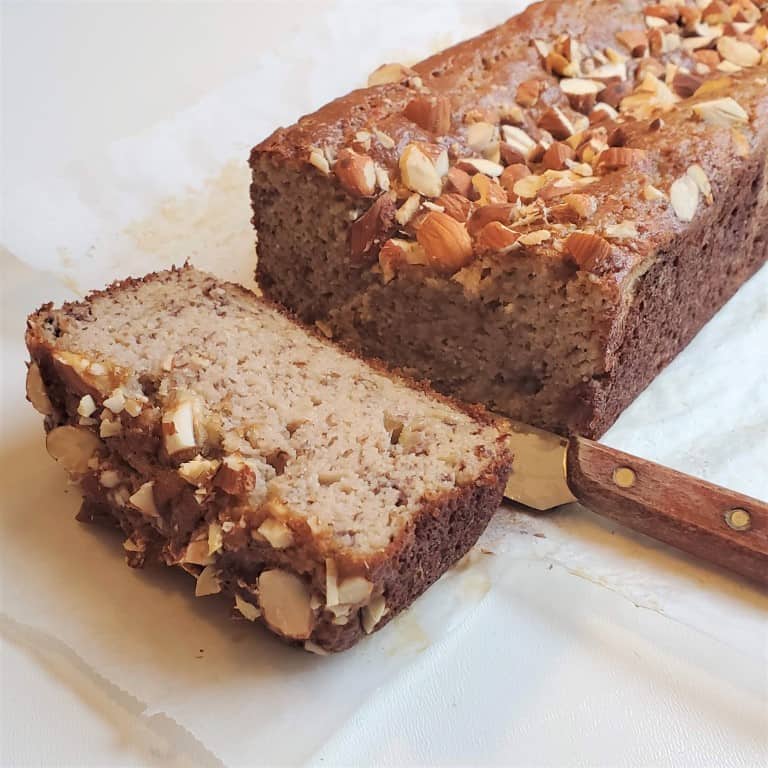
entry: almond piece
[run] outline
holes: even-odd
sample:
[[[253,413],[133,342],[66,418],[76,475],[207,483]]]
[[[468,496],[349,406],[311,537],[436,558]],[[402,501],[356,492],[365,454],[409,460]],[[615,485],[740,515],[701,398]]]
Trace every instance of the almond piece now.
[[[483,121],[479,121],[473,123],[468,126],[466,134],[467,145],[474,153],[483,154],[493,144],[498,142],[498,131],[496,125]]]
[[[485,175],[479,173],[472,176],[472,183],[475,193],[472,199],[476,199],[479,205],[484,205],[502,203],[507,203],[507,196],[505,191],[496,179],[492,179]]]
[[[696,92],[703,82],[704,78],[698,75],[683,71],[678,69],[672,80],[672,89],[676,94],[682,98],[689,98]]]
[[[523,82],[518,86],[515,99],[518,104],[524,107],[533,107],[538,101],[543,84],[540,80],[531,79]]]
[[[475,236],[491,222],[499,222],[503,224],[507,224],[511,221],[516,209],[515,205],[511,203],[489,205],[478,208],[473,212],[468,224],[468,230],[471,235]]]
[[[89,470],[88,462],[104,445],[94,432],[84,427],[65,425],[56,428],[47,433],[46,440],[46,449],[50,456],[62,465],[66,471],[75,476],[83,475]]]
[[[496,252],[504,252],[512,248],[520,237],[520,233],[514,231],[504,226],[500,221],[492,221],[481,229],[476,239],[475,244],[479,252],[483,253]]]
[[[369,75],[367,82],[368,87],[383,85],[393,83],[399,83],[412,76],[416,75],[414,70],[400,63],[389,63],[380,66]]]
[[[579,193],[573,193],[566,195],[563,199],[564,203],[581,218],[586,218],[592,216],[597,209],[597,201],[593,196]]]
[[[724,60],[739,67],[752,67],[757,65],[760,60],[760,53],[749,43],[732,37],[724,36],[717,41],[717,50]]]
[[[501,186],[507,191],[508,195],[513,195],[514,184],[520,179],[533,174],[525,164],[518,163],[509,165],[505,168],[499,179]]]
[[[53,412],[53,408],[42,379],[39,367],[36,363],[32,362],[27,369],[26,382],[26,396],[28,400],[38,412],[44,415],[51,415]]]
[[[670,190],[670,200],[674,211],[676,215],[681,221],[690,222],[694,217],[698,207],[700,191],[696,183],[688,174],[672,182]]]
[[[196,418],[197,404],[194,399],[187,397],[181,397],[177,403],[163,413],[161,426],[166,452],[171,456],[181,451],[197,447],[196,430]]]
[[[471,174],[480,173],[493,178],[500,176],[504,169],[504,166],[484,158],[462,158],[457,165],[461,169]]]
[[[431,153],[427,145],[416,143],[410,143],[404,150],[399,162],[402,180],[405,185],[409,189],[426,197],[438,197],[442,190],[442,176],[448,172],[447,163],[447,154],[443,149],[435,162],[430,156]]]
[[[431,212],[425,216],[417,233],[417,241],[423,247],[430,265],[441,271],[452,273],[465,266],[471,261],[473,255],[471,238],[465,226],[445,213]]]
[[[383,244],[378,257],[379,264],[385,284],[390,282],[395,276],[400,267],[407,266],[428,266],[429,261],[423,247],[419,243],[402,239],[392,238]]]
[[[710,50],[698,50],[693,53],[694,60],[707,67],[711,70],[716,68],[720,62],[720,56],[716,51]]]
[[[471,201],[462,195],[455,193],[444,193],[434,201],[442,207],[445,213],[460,222],[466,222],[469,217],[471,211],[472,205]]]
[[[646,32],[642,30],[626,30],[617,33],[616,36],[620,43],[630,50],[632,57],[638,58],[642,58],[648,49],[648,38]]]
[[[571,107],[575,110],[584,114],[588,114],[595,105],[598,95],[606,86],[593,80],[578,78],[571,78],[560,80],[560,89],[567,97]]]
[[[513,194],[519,198],[528,201],[535,199],[538,193],[546,184],[547,180],[544,176],[538,175],[531,175],[518,180],[513,187]]]
[[[540,128],[549,132],[555,139],[564,140],[570,137],[576,132],[573,124],[567,116],[562,111],[559,107],[554,106],[549,108],[539,117],[538,124]]]
[[[426,131],[438,135],[444,135],[450,130],[451,122],[451,103],[445,96],[435,96],[419,95],[410,101],[405,108],[404,113],[405,117],[413,122]]]
[[[627,147],[618,146],[616,147],[610,147],[599,154],[597,162],[598,167],[610,170],[614,170],[626,167],[632,167],[637,168],[641,166],[647,157],[647,153],[645,150]]]
[[[370,601],[369,605],[364,607],[361,612],[361,623],[366,634],[370,634],[380,621],[387,611],[385,600],[383,596],[377,596]]]
[[[612,248],[611,244],[603,238],[595,234],[580,231],[571,233],[565,241],[565,250],[581,270],[593,271],[610,255]]]
[[[379,246],[389,235],[395,224],[396,208],[391,196],[388,192],[379,196],[363,215],[354,221],[350,226],[348,233],[349,253],[351,261],[357,265],[375,260]]]
[[[376,182],[375,166],[372,159],[366,155],[361,154],[350,148],[345,148],[339,151],[336,161],[333,166],[333,170],[345,190],[355,196],[372,196],[375,190]]]
[[[263,619],[273,630],[290,639],[307,639],[311,634],[315,621],[314,612],[311,607],[311,596],[309,586],[298,575],[279,569],[273,569],[261,572],[258,582],[258,599]]]
[[[286,524],[272,517],[267,517],[258,528],[257,532],[266,539],[269,544],[275,549],[284,549],[291,546],[294,542],[293,532]]]
[[[692,110],[703,121],[714,126],[725,127],[747,124],[749,120],[749,116],[739,103],[729,96],[717,99],[703,102],[693,105]]]
[[[151,517],[159,517],[159,512],[156,506],[154,495],[154,481],[149,481],[141,485],[128,499],[129,503],[145,515]]]
[[[207,596],[221,592],[221,584],[219,580],[219,573],[213,565],[207,565],[197,577],[195,591],[195,597]]]
[[[373,589],[373,584],[362,576],[353,576],[343,579],[338,585],[338,595],[339,603],[343,605],[355,605],[367,601]]]
[[[677,21],[679,17],[679,10],[675,5],[659,4],[646,5],[642,12],[647,16],[656,17],[663,19],[668,23],[673,23]]]
[[[707,204],[713,204],[713,195],[710,181],[701,165],[697,164],[692,164],[687,170],[687,174],[695,183],[701,193],[704,197]]]
[[[230,456],[225,456],[220,468],[213,480],[215,486],[231,496],[241,496],[253,490],[256,486],[256,474],[239,454],[234,453]]]
[[[327,159],[322,151],[317,148],[313,148],[310,150],[309,161],[311,165],[312,165],[325,175],[330,175],[330,166]]]
[[[468,173],[454,166],[448,170],[446,187],[453,190],[463,197],[468,198],[472,190],[471,177]]]
[[[204,459],[202,455],[198,454],[195,458],[180,465],[177,471],[180,477],[190,484],[199,487],[204,485],[214,477],[220,466],[221,462],[217,460]]]
[[[575,156],[575,152],[569,145],[559,142],[555,142],[547,149],[542,159],[543,167],[549,170],[561,170],[565,168],[567,160],[573,160]]]
[[[509,147],[518,153],[524,161],[529,160],[533,157],[537,147],[537,142],[532,139],[524,130],[515,126],[503,125],[501,130],[504,141]]]
[[[650,184],[647,184],[643,189],[643,196],[645,200],[650,202],[655,201],[666,199],[665,193],[657,188]]]

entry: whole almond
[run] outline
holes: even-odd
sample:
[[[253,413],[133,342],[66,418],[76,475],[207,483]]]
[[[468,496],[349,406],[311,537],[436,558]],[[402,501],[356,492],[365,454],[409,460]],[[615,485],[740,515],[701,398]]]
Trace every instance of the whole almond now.
[[[612,248],[610,243],[598,235],[585,232],[573,232],[567,238],[564,246],[567,253],[580,269],[587,271],[593,271],[610,255]]]
[[[424,250],[430,265],[441,272],[452,273],[465,266],[472,260],[473,255],[472,242],[466,227],[445,213],[431,212],[425,216],[417,233],[417,240]]]
[[[405,108],[404,113],[405,117],[415,123],[426,131],[439,135],[444,135],[450,130],[451,122],[451,103],[445,96],[432,97],[424,95],[419,95],[410,101]]]
[[[351,194],[355,196],[372,196],[375,190],[376,182],[375,164],[372,159],[366,155],[360,154],[349,148],[345,148],[339,151],[333,170],[343,187]]]
[[[512,247],[520,237],[520,233],[515,232],[497,221],[491,221],[478,233],[475,243],[477,249],[480,253],[497,252],[502,252]]]

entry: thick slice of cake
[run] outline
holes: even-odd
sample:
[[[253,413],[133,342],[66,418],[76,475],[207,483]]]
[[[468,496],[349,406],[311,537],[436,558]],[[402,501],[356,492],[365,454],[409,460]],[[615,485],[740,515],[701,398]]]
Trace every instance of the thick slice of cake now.
[[[482,411],[459,406],[378,367],[346,354],[246,290],[187,267],[117,284],[58,310],[47,304],[28,319],[27,343],[31,357],[27,389],[32,404],[46,416],[47,449],[81,485],[84,496],[81,518],[107,517],[123,527],[128,563],[137,567],[157,558],[197,576],[196,595],[227,593],[245,619],[260,619],[274,632],[311,650],[341,651],[386,622],[416,598],[475,543],[499,503],[511,462],[503,435]]]

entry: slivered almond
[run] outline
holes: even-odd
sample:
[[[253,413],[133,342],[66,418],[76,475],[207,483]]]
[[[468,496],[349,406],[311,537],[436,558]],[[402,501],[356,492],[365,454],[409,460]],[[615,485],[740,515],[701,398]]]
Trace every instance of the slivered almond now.
[[[520,236],[521,233],[515,232],[497,221],[492,221],[483,227],[480,231],[475,242],[476,247],[480,253],[497,252],[502,252],[507,250],[514,246]]]
[[[515,99],[517,103],[524,107],[533,107],[538,101],[543,84],[540,80],[532,79],[523,82],[518,86]]]
[[[442,206],[445,213],[460,222],[466,222],[471,212],[472,204],[469,199],[457,193],[445,193],[435,200],[438,205]]]
[[[567,97],[572,108],[577,111],[586,114],[590,112],[595,105],[599,92],[605,88],[603,84],[592,80],[580,78],[568,78],[560,81],[560,87],[562,91]]]
[[[692,177],[686,174],[673,182],[670,189],[670,201],[676,215],[681,221],[690,222],[694,218],[698,205],[700,192],[696,182]]]
[[[646,32],[642,30],[626,30],[617,33],[616,37],[623,45],[629,49],[632,57],[640,58],[644,56],[648,48],[648,38]]]
[[[431,212],[425,216],[417,233],[417,240],[424,250],[430,265],[443,272],[454,272],[471,262],[473,254],[471,238],[465,226],[445,213]]]
[[[444,135],[450,130],[451,122],[451,103],[445,96],[433,96],[419,95],[410,101],[405,108],[404,113],[405,117],[418,125],[426,131],[439,135]]]
[[[598,235],[581,231],[571,233],[566,240],[564,246],[567,253],[580,268],[586,271],[592,271],[607,259],[611,253],[612,247],[610,243]]]
[[[498,163],[482,158],[463,158],[458,162],[458,167],[462,170],[468,171],[471,173],[480,173],[493,178],[500,176],[505,167]]]
[[[597,163],[598,167],[613,170],[626,167],[637,167],[641,166],[647,156],[646,150],[618,146],[616,147],[610,147],[599,154]]]
[[[740,104],[731,97],[725,97],[703,102],[693,105],[692,110],[698,117],[708,124],[723,127],[745,124],[749,123],[749,116]]]
[[[473,212],[468,224],[468,230],[471,235],[476,235],[491,222],[498,222],[504,224],[509,224],[517,207],[511,203],[489,205],[478,208]]]
[[[539,117],[538,124],[540,128],[549,132],[555,139],[562,140],[566,139],[576,132],[573,124],[565,114],[559,107],[553,106],[548,109]]]
[[[53,407],[46,390],[39,367],[36,363],[32,362],[27,369],[26,384],[26,395],[28,400],[38,412],[44,415],[51,415],[53,412]]]
[[[575,155],[575,151],[568,145],[560,142],[554,142],[546,151],[542,159],[542,163],[545,168],[549,170],[563,170],[566,166],[566,161],[574,159]]]
[[[713,200],[712,188],[709,180],[702,166],[698,164],[692,164],[687,170],[687,175],[693,180],[708,204],[712,204]]]
[[[325,175],[330,175],[330,166],[322,150],[313,147],[310,152],[309,159],[310,164],[312,165]]]
[[[345,148],[339,151],[333,170],[343,187],[351,194],[355,196],[372,196],[376,187],[376,179],[375,166],[372,159],[349,148]]]
[[[749,67],[756,66],[760,60],[760,53],[749,43],[732,37],[724,36],[717,41],[717,49],[722,58],[732,64],[741,67]]]

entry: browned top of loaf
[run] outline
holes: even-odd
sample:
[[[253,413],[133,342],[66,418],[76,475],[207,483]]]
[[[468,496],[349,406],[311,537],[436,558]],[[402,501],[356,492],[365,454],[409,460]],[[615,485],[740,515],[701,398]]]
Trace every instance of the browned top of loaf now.
[[[764,154],[768,123],[768,2],[611,2],[607,0],[544,1],[497,27],[408,68],[389,67],[373,73],[383,84],[358,90],[301,119],[295,126],[279,129],[252,151],[253,165],[265,158],[335,179],[362,211],[378,200],[365,227],[386,229],[381,239],[394,237],[378,252],[351,254],[381,270],[386,281],[400,261],[430,265],[443,274],[452,274],[481,256],[533,251],[548,259],[564,259],[611,282],[637,270],[697,216],[727,183],[743,158]],[[400,207],[411,197],[398,222],[392,222],[392,204]],[[474,168],[467,158],[482,160]]]

